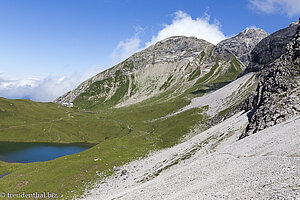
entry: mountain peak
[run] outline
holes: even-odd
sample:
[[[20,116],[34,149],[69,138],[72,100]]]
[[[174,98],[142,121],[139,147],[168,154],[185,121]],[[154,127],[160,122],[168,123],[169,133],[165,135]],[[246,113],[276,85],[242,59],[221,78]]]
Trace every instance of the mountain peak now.
[[[260,34],[269,35],[265,30],[255,27],[248,27],[243,30],[243,31],[238,34],[238,35],[242,34],[240,35],[247,35]]]
[[[300,23],[300,18],[295,22],[291,23],[289,26],[299,25]]]
[[[122,93],[122,95],[115,104],[122,102],[139,102],[164,91],[167,86],[172,86],[179,82],[179,77],[185,80],[198,64],[200,58],[205,60],[204,56],[213,57],[213,53],[214,45],[204,40],[195,37],[177,36],[172,36],[156,43],[141,51],[134,54],[127,59],[113,67],[98,74],[82,83],[75,89],[63,95],[55,100],[55,103],[72,102],[80,95],[89,89],[92,91],[92,85],[97,85],[97,92],[96,90],[90,93],[97,93],[97,95],[93,95],[90,97],[83,97],[88,99],[89,103],[93,101],[97,101],[102,98],[104,103],[110,101],[117,91],[122,89],[127,90],[126,93]],[[209,60],[206,65],[206,69],[202,73],[207,73],[208,69],[215,65],[215,60]],[[123,84],[128,84],[126,89],[119,87]],[[99,90],[102,86],[103,88]]]
[[[175,42],[179,40],[182,40],[190,38],[190,39],[194,39],[198,40],[199,39],[193,36],[189,37],[185,36],[171,36],[169,37],[157,42],[158,43],[162,44],[170,42]]]
[[[137,103],[158,95],[172,90],[170,98],[181,94],[194,85],[196,81],[202,77],[209,77],[213,80],[230,72],[229,68],[235,73],[240,73],[241,69],[240,64],[232,54],[227,52],[221,54],[217,52],[214,45],[204,40],[195,37],[177,36],[172,36],[156,43],[141,51],[136,53],[119,64],[99,74],[82,83],[75,89],[56,99],[55,103],[74,102],[74,105],[84,108],[90,108],[100,106],[115,107],[119,107]],[[232,74],[225,80],[236,77]],[[163,98],[169,98],[168,96]]]
[[[299,28],[299,21],[294,23],[287,27],[273,33],[267,37],[261,40],[255,47],[251,53],[251,59],[248,66],[242,74],[242,75],[251,72],[256,72],[261,70],[263,66],[274,61],[286,52],[286,47],[287,45],[291,40],[294,36],[298,26]]]
[[[157,50],[157,47],[161,47],[165,46],[167,48],[176,48],[182,50],[182,48],[187,48],[198,49],[197,45],[201,45],[200,46],[212,44],[203,39],[199,39],[193,36],[188,37],[186,36],[173,36],[169,37],[157,42],[153,45],[152,46],[156,47]],[[151,48],[148,50],[152,50]]]
[[[250,54],[251,52],[254,48],[261,40],[269,35],[267,32],[261,29],[257,28],[247,28],[241,32],[237,35],[228,39],[226,39],[217,44],[217,51],[221,53],[225,52],[229,52],[234,54],[240,61],[244,63],[245,67],[249,64],[250,58]]]

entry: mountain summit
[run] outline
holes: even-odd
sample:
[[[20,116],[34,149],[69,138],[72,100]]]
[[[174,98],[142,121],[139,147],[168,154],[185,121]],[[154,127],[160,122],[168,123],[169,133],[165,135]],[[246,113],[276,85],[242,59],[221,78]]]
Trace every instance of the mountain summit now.
[[[249,64],[250,60],[250,54],[251,52],[254,48],[262,39],[266,38],[269,34],[265,31],[261,29],[257,28],[248,28],[243,31],[237,35],[228,39],[224,40],[217,44],[217,51],[221,53],[225,51],[231,52],[232,53],[246,66]]]
[[[250,52],[259,41],[268,35],[266,32],[260,29],[246,29],[235,37],[222,41],[216,46],[204,40],[198,39],[194,37],[176,36],[165,39],[133,55],[119,64],[109,69],[102,72],[82,83],[75,89],[61,96],[54,101],[56,103],[66,103],[73,102],[75,106],[84,108],[119,107],[140,102],[156,96],[160,98],[167,99],[180,95],[189,90],[194,94],[198,90],[197,86],[201,82],[211,82],[226,84],[226,82],[234,80],[244,67],[237,59],[239,59],[246,63],[248,62],[248,56]]]
[[[272,62],[278,58],[283,54],[286,52],[286,47],[288,43],[289,43],[296,33],[297,28],[299,25],[299,21],[298,21],[294,23],[293,23],[289,26],[280,30],[279,30],[267,37],[261,40],[255,47],[251,52],[250,57],[250,62],[249,64],[243,73],[244,74],[248,73],[249,72],[256,72],[263,68],[261,67]]]

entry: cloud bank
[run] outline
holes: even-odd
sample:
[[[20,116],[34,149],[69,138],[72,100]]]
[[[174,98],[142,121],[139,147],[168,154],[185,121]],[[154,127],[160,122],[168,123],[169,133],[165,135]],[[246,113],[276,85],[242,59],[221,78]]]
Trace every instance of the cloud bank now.
[[[54,99],[70,90],[74,89],[77,86],[83,81],[98,73],[100,69],[99,65],[91,67],[82,74],[81,75],[77,74],[61,76],[50,76],[42,78],[26,78],[18,79],[6,78],[0,75],[0,96],[2,97],[16,99],[24,98],[36,101],[40,101],[44,102],[53,101]]]
[[[163,28],[155,35],[152,37],[151,41],[146,42],[143,44],[139,36],[139,33],[135,33],[134,37],[126,39],[125,41],[120,41],[118,45],[115,49],[111,56],[115,61],[121,61],[127,58],[133,54],[159,41],[172,36],[189,36],[187,37],[193,36],[198,38],[203,39],[214,44],[216,44],[222,40],[226,39],[226,38],[220,29],[220,23],[216,20],[212,23],[210,23],[210,17],[205,13],[203,17],[194,19],[188,14],[182,11],[178,11],[174,13],[174,17],[171,24],[163,24]]]
[[[249,0],[250,4],[250,7],[253,9],[263,13],[268,13],[268,14],[280,12],[284,14],[286,14],[290,17],[292,17],[300,14],[300,0]]]

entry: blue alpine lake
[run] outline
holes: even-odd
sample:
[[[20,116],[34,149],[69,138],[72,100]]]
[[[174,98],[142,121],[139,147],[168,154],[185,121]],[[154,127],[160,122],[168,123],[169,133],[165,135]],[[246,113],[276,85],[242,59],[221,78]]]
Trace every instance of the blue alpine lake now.
[[[92,145],[78,143],[68,144],[62,144],[42,143],[38,143],[4,142],[0,142],[0,160],[2,161],[9,162],[24,163],[37,162],[53,160],[53,159],[64,156],[78,153],[92,147]]]

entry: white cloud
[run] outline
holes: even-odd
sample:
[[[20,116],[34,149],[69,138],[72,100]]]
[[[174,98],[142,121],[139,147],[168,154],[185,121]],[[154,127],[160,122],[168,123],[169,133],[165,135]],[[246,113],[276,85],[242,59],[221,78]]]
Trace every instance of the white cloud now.
[[[175,15],[171,24],[164,24],[162,29],[154,36],[153,35],[151,40],[143,44],[139,36],[140,30],[136,31],[135,36],[124,41],[120,41],[118,45],[115,49],[111,55],[114,61],[121,61],[127,58],[133,54],[159,41],[172,36],[193,36],[202,39],[206,40],[211,43],[216,44],[222,40],[226,39],[226,38],[220,29],[220,23],[216,20],[212,23],[210,23],[210,16],[205,12],[203,17],[201,18],[192,19],[192,17],[186,13],[182,11],[178,11],[173,14]]]
[[[200,39],[203,39],[214,44],[216,44],[222,40],[226,39],[226,38],[220,29],[220,24],[216,19],[213,24],[209,22],[210,18],[210,16],[206,13],[205,13],[203,18],[200,18],[192,19],[192,17],[186,13],[182,11],[177,11],[173,20],[172,24],[169,25],[165,24],[163,29],[159,31],[157,35],[152,37],[151,41],[146,43],[146,46],[148,46],[166,38],[173,36],[194,36]]]
[[[83,81],[100,72],[100,66],[94,66],[86,70],[82,75],[76,74],[65,76],[50,76],[43,78],[28,78],[14,79],[5,77],[1,74],[0,81],[0,95],[1,97],[17,99],[22,98],[38,101],[42,101],[46,102],[49,101],[53,101],[54,99],[68,91],[73,89],[79,84]]]
[[[290,17],[295,16],[300,14],[300,1],[298,0],[249,0],[251,8],[257,10],[261,12],[271,14],[269,13],[274,13],[279,12],[285,14],[286,14]]]
[[[123,60],[127,58],[136,52],[140,49],[141,41],[137,32],[133,38],[126,39],[126,41],[120,41],[117,47],[116,47],[111,55],[112,60],[118,62]]]
[[[258,27],[254,25],[252,25],[248,27],[245,28],[248,29],[258,29]]]

